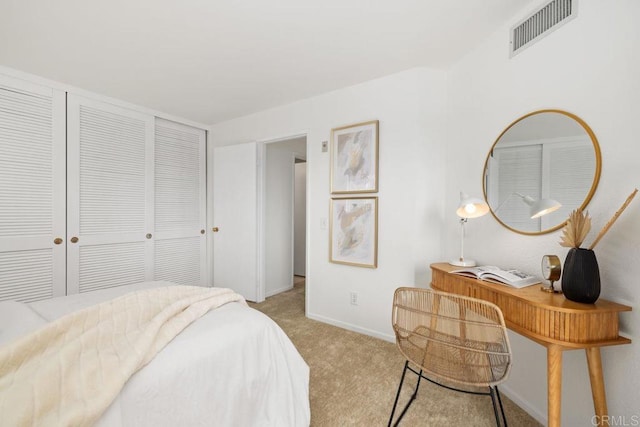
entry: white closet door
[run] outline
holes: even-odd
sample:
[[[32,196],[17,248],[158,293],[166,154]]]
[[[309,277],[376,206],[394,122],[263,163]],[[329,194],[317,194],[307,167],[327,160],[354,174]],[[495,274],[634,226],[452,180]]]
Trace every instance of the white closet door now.
[[[13,79],[0,76],[0,300],[34,301],[65,294],[65,96],[63,92]]]
[[[242,295],[249,301],[260,302],[264,299],[264,289],[261,283],[260,261],[262,257],[259,246],[260,218],[259,211],[262,183],[259,178],[262,173],[259,169],[261,154],[256,142],[218,147],[214,149],[213,158],[213,217],[215,227],[220,230],[214,234],[213,262],[213,286],[229,288]]]
[[[181,284],[207,286],[206,252],[206,161],[205,152],[206,134],[203,130],[156,118],[155,135],[155,239],[155,255],[154,280],[165,280]]]
[[[69,94],[68,99],[68,243],[68,293],[85,292],[151,280],[153,276],[153,133],[154,117],[96,101]]]

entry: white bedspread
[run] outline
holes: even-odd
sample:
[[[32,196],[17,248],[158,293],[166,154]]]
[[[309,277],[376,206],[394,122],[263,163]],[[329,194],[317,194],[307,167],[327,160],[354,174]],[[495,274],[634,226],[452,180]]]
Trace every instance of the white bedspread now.
[[[204,425],[229,426],[309,426],[308,368],[288,338],[275,323],[261,313],[237,303],[230,303],[207,314],[189,326],[163,349],[146,367],[134,374],[113,403],[98,422],[100,426],[196,426]],[[48,322],[75,310],[103,301],[133,290],[166,285],[168,283],[154,282],[49,300],[22,306],[9,303],[0,303],[0,345],[16,336],[16,327],[22,333],[37,326],[37,315]],[[26,322],[16,322],[16,316],[24,318]]]

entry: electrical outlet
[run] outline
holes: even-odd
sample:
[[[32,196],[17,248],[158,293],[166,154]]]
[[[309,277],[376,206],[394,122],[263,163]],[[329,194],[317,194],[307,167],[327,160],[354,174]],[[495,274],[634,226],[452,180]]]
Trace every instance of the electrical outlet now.
[[[350,292],[350,301],[351,305],[358,305],[358,293],[356,292]]]

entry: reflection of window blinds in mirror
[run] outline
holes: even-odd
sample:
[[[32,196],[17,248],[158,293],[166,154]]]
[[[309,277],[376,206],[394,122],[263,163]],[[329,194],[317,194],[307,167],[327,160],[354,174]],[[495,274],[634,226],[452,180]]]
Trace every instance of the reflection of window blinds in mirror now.
[[[588,137],[569,141],[549,143],[544,145],[544,157],[549,167],[549,173],[544,175],[548,180],[544,189],[550,198],[561,201],[563,205],[559,210],[543,217],[543,229],[562,222],[567,219],[573,207],[580,207],[588,191],[592,185],[595,166],[595,162],[593,154],[593,148]],[[566,171],[571,171],[569,177]]]
[[[494,153],[499,165],[497,178],[499,203],[505,203],[500,208],[498,215],[505,224],[518,230],[531,232],[540,231],[540,219],[529,219],[529,206],[524,203],[521,198],[512,194],[516,192],[538,199],[541,193],[542,159],[542,145],[517,146],[495,149]]]
[[[503,223],[510,227],[527,232],[534,232],[548,229],[565,221],[572,209],[581,205],[592,185],[595,162],[592,145],[589,139],[584,137],[569,137],[550,140],[513,143],[509,146],[497,148],[493,151],[492,176],[488,176],[489,192],[491,206],[500,207],[497,214]],[[563,204],[559,210],[535,220],[529,219],[528,212],[529,207],[519,197],[513,196],[514,191],[535,198],[551,198],[559,201]]]

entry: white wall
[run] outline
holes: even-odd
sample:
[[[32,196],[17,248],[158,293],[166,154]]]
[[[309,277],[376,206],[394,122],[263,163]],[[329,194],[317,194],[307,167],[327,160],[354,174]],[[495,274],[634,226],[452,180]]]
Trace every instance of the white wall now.
[[[268,297],[287,290],[293,288],[293,237],[294,155],[291,151],[277,147],[278,143],[266,144],[266,158],[265,195],[264,199],[265,209],[265,296]]]
[[[446,76],[444,72],[424,69],[415,69],[404,72],[213,126],[211,130],[214,145],[224,145],[256,140],[270,140],[290,135],[307,134],[307,208],[309,221],[307,225],[307,317],[392,340],[391,303],[394,290],[401,285],[415,285],[427,286],[430,280],[429,262],[442,259],[441,225],[443,221],[445,124]],[[330,196],[329,183],[329,154],[321,152],[321,141],[329,141],[331,128],[374,119],[380,120],[379,230],[379,265],[376,270],[328,263],[328,230],[321,227],[322,221],[328,218]],[[359,306],[349,304],[350,291],[359,292]]]
[[[560,108],[578,115],[590,125],[601,143],[603,166],[600,184],[588,209],[593,219],[592,239],[631,191],[640,185],[640,120],[636,119],[640,97],[640,59],[636,53],[640,44],[640,30],[635,21],[640,14],[640,1],[626,0],[611,2],[579,1],[579,17],[515,57],[508,59],[508,26],[499,29],[476,50],[446,72],[423,69],[415,69],[213,126],[212,140],[219,145],[308,133],[308,240],[307,316],[391,340],[390,305],[393,290],[399,285],[426,285],[429,281],[428,264],[458,256],[459,226],[454,212],[460,189],[475,195],[482,195],[482,169],[488,149],[506,126],[521,115],[542,108]],[[321,229],[321,220],[327,217],[329,198],[329,155],[320,151],[321,141],[329,139],[331,127],[373,119],[380,119],[380,162],[379,269],[371,270],[328,263],[328,231]],[[635,343],[602,349],[610,414],[630,418],[640,413],[637,392],[640,388],[640,347],[638,343],[640,287],[636,283],[640,273],[640,200],[635,200],[596,248],[603,286],[601,297],[634,306],[634,312],[621,314],[621,328]],[[515,267],[538,274],[542,255],[553,252],[563,258],[567,251],[558,244],[560,231],[542,236],[525,236],[507,231],[489,215],[467,223],[464,253],[482,263]],[[543,423],[546,418],[546,349],[512,333],[515,366],[505,390]],[[590,425],[593,408],[584,352],[578,350],[564,353],[563,378],[563,425],[570,426]],[[349,306],[349,291],[360,292],[360,306]],[[530,10],[523,10],[512,22],[516,22]]]
[[[294,167],[294,258],[294,275],[305,276],[306,254],[306,162],[296,163]]]
[[[495,139],[507,125],[523,114],[542,108],[558,108],[574,113],[586,121],[597,135],[602,151],[603,168],[599,186],[588,209],[593,219],[593,229],[586,241],[589,245],[597,233],[635,187],[640,187],[640,157],[638,107],[640,103],[640,30],[636,20],[640,15],[640,2],[632,0],[601,1],[583,0],[579,2],[578,17],[512,59],[508,59],[508,25],[500,29],[478,49],[454,66],[449,74],[449,112],[446,189],[446,212],[453,212],[458,201],[457,193],[460,188],[477,195],[482,195],[482,170],[484,158]],[[631,305],[635,311],[621,314],[622,330],[635,341],[630,345],[604,348],[602,352],[609,411],[610,415],[626,416],[627,423],[640,415],[640,315],[638,278],[640,274],[640,200],[635,199],[595,249],[602,280],[602,297]],[[501,227],[491,215],[468,222],[465,250],[466,254],[482,263],[516,267],[539,274],[542,254],[556,253],[564,260],[567,250],[558,245],[560,232],[534,237],[515,234]],[[507,390],[542,421],[546,419],[546,353],[542,347],[512,333],[515,361]],[[564,352],[562,417],[564,426],[590,426],[593,409],[584,351]],[[446,235],[444,245],[447,258],[456,256],[459,229],[454,214],[445,216]],[[529,10],[524,10],[512,22],[524,17]]]

